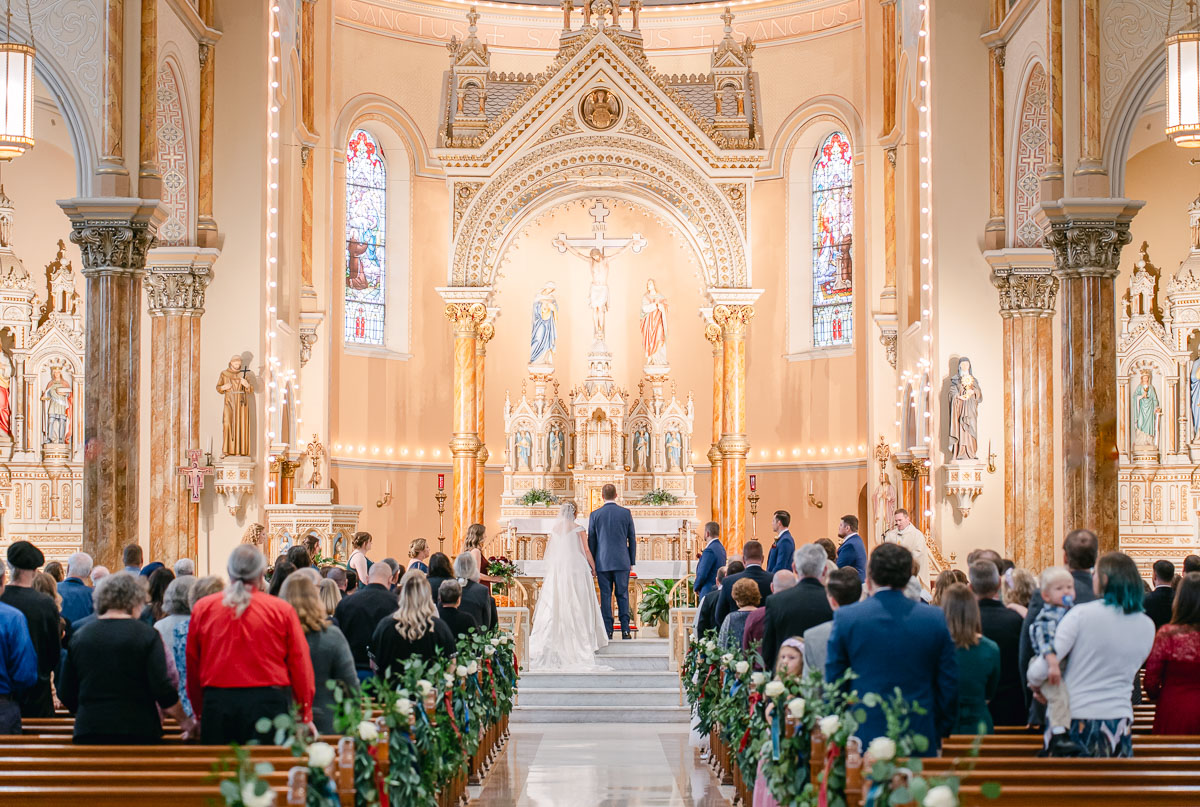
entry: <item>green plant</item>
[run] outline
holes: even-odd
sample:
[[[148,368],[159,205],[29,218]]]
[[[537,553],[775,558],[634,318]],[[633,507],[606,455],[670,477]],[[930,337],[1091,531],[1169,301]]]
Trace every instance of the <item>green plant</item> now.
[[[652,490],[643,495],[639,502],[641,505],[664,505],[675,504],[679,502],[679,497],[669,491],[660,488]]]
[[[544,489],[535,488],[526,492],[519,498],[517,503],[523,506],[553,505],[559,502],[558,497],[548,490]]]
[[[273,765],[268,762],[254,762],[245,748],[235,743],[231,747],[235,766],[231,768],[228,758],[214,766],[214,773],[235,772],[235,776],[220,780],[219,790],[227,807],[271,807],[276,800],[269,785],[262,777],[274,771]]]
[[[643,591],[638,610],[638,614],[641,621],[648,626],[668,621],[670,608],[668,596],[676,581],[670,580],[655,580],[648,584]]]

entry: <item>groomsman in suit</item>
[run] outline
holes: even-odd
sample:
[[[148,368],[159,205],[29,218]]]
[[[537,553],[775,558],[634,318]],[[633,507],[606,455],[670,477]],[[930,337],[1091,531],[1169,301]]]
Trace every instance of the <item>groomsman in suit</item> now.
[[[853,567],[859,575],[860,582],[866,582],[867,554],[863,540],[858,532],[859,523],[856,515],[844,515],[839,523],[838,536],[842,541],[838,549],[835,562],[838,568]]]
[[[738,574],[728,575],[723,582],[717,604],[715,619],[715,624],[718,629],[724,620],[725,616],[737,609],[732,598],[732,590],[735,583],[742,578],[749,578],[758,585],[760,593],[760,601],[765,601],[771,594],[771,584],[774,576],[763,569],[763,549],[760,542],[752,540],[745,543],[743,551],[745,570]]]
[[[762,646],[762,654],[765,669],[773,671],[779,649],[786,638],[802,635],[810,628],[833,619],[833,611],[829,603],[825,587],[827,555],[823,547],[817,544],[808,544],[800,548],[794,555],[794,562],[800,579],[797,585],[773,596],[766,600],[765,623]]]
[[[595,562],[595,569],[600,591],[600,607],[608,637],[612,638],[613,622],[611,601],[614,591],[617,599],[622,638],[627,640],[632,638],[629,628],[629,608],[628,585],[631,570],[636,561],[636,534],[634,521],[630,510],[616,503],[617,491],[613,484],[605,484],[602,489],[603,505],[589,516],[588,545]]]
[[[715,588],[717,571],[726,564],[726,551],[719,539],[719,524],[709,521],[705,526],[706,545],[696,566],[694,586],[698,600]]]
[[[1144,599],[1144,609],[1146,614],[1151,617],[1157,629],[1171,620],[1175,591],[1172,585],[1175,572],[1174,564],[1166,560],[1160,560],[1153,563],[1154,588],[1152,592],[1146,595]]]
[[[773,522],[773,529],[776,535],[776,539],[768,554],[766,571],[772,575],[777,571],[791,569],[795,550],[794,541],[789,531],[790,515],[787,511],[779,510],[774,513]]]

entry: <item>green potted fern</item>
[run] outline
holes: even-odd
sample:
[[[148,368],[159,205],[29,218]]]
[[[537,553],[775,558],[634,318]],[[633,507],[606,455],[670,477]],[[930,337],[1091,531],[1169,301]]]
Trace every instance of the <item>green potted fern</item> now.
[[[669,631],[669,615],[670,607],[668,597],[675,583],[673,580],[656,580],[649,583],[643,591],[638,610],[638,614],[642,623],[647,626],[657,625],[657,633],[660,638],[667,638]]]

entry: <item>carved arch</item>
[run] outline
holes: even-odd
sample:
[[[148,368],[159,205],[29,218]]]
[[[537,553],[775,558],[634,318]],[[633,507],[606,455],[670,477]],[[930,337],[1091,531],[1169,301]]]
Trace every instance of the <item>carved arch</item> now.
[[[550,198],[577,191],[604,192],[599,188],[612,187],[645,200],[656,207],[669,211],[695,244],[702,274],[708,287],[749,287],[751,276],[748,247],[729,202],[711,180],[667,150],[639,139],[613,135],[579,137],[534,148],[485,184],[474,196],[456,236],[448,274],[451,286],[492,286],[503,252],[504,243],[529,210]]]
[[[1035,62],[1030,69],[1024,85],[1017,128],[1012,169],[1012,244],[1017,248],[1043,246],[1043,231],[1035,217],[1040,205],[1040,182],[1049,159],[1050,134],[1047,102],[1049,89],[1048,75],[1040,62]]]

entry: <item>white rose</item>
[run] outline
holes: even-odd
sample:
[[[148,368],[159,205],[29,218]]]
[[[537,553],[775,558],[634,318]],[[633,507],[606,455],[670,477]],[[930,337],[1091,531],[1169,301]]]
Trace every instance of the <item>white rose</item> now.
[[[716,644],[711,640],[706,640],[705,645],[705,650],[709,653],[713,653],[716,649]]]
[[[467,667],[467,674],[472,675],[476,674],[478,670],[478,665],[476,661],[472,660]]]
[[[744,661],[738,661],[735,666],[735,672],[739,675],[744,675],[748,671],[749,667],[748,662]]]
[[[493,646],[499,646],[501,643],[501,639],[498,637],[492,637],[490,640],[490,644]]]
[[[397,694],[400,699],[406,699],[410,698],[410,694],[409,690],[401,688],[397,690]]]
[[[767,696],[772,698],[777,697],[783,694],[785,690],[784,684],[780,681],[776,680],[772,680],[766,684],[765,693]]]
[[[484,654],[490,657],[494,655],[495,651],[495,647],[486,644],[483,648]]]
[[[751,676],[751,682],[753,686],[758,687],[762,685],[765,680],[765,674],[761,672],[754,672]]]
[[[377,740],[379,735],[377,727],[373,722],[364,720],[359,723],[357,728],[357,732],[360,739],[367,742],[372,742]]]
[[[397,699],[396,708],[397,713],[404,717],[412,716],[413,710],[413,705],[412,701],[406,698]]]
[[[957,807],[958,801],[952,789],[946,785],[939,785],[929,790],[922,803],[924,807]]]
[[[465,678],[469,675],[469,671],[467,667],[463,665],[458,665],[455,672],[459,678]]]
[[[429,681],[422,679],[418,681],[417,686],[418,690],[422,696],[427,695],[433,691],[433,686]]]
[[[803,698],[795,698],[788,702],[787,707],[789,713],[793,718],[798,719],[802,718],[805,712],[806,703]]]
[[[454,682],[454,676],[452,673],[446,672],[443,677],[446,685],[452,685]]]
[[[826,738],[831,738],[838,731],[841,726],[840,719],[837,715],[829,715],[818,720],[820,730]]]
[[[307,749],[309,767],[324,770],[333,762],[335,753],[334,748],[327,743],[318,741],[309,745]]]
[[[274,791],[268,786],[261,795],[255,794],[253,783],[248,783],[242,787],[241,794],[241,799],[245,807],[273,807],[275,800]]]
[[[731,653],[727,653],[721,656],[721,660],[722,664],[728,665],[733,660],[733,656]]]
[[[872,740],[867,749],[867,753],[874,761],[890,761],[895,757],[896,751],[896,745],[894,741],[887,737],[881,736]]]

